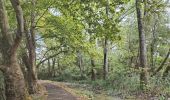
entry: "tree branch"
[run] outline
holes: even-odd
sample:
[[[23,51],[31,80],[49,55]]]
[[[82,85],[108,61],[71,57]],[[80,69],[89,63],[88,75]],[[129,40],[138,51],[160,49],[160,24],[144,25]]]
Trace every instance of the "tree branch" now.
[[[22,8],[21,8],[19,0],[10,0],[13,8],[14,8],[15,14],[16,12],[17,26],[17,31],[15,40],[11,50],[11,54],[15,54],[13,53],[17,51],[16,50],[18,47],[22,37],[22,35],[24,32],[24,21]]]
[[[38,68],[42,63],[52,58],[57,56],[58,55],[63,52],[64,52],[66,51],[61,51],[57,53],[46,58],[38,63],[36,67]]]
[[[60,49],[62,46],[62,44],[56,47],[51,47],[48,49],[47,50],[43,55],[43,57],[39,59],[41,61],[49,51],[53,50],[57,50],[56,51]],[[47,46],[46,48],[48,48]]]
[[[135,5],[132,6],[123,13],[119,18],[120,21],[122,21],[122,19],[123,19],[127,16],[134,12],[135,10]],[[131,10],[132,10],[132,11],[131,12]],[[129,13],[129,11],[130,11],[130,12]]]
[[[3,46],[5,42],[5,46],[7,47],[11,46],[12,41],[13,39],[12,40],[12,35],[11,35],[9,30],[10,28],[8,19],[7,12],[5,6],[5,1],[4,0],[0,0],[0,23],[1,33],[0,34],[2,34],[1,40],[2,39],[1,41],[4,42],[2,45]]]
[[[35,24],[35,28],[36,27],[39,21],[45,14],[52,5],[56,3],[54,2],[52,3],[46,8],[42,14],[37,20]]]
[[[162,69],[168,58],[170,54],[170,48],[165,58],[162,62],[161,64],[153,74],[152,76],[153,76]]]

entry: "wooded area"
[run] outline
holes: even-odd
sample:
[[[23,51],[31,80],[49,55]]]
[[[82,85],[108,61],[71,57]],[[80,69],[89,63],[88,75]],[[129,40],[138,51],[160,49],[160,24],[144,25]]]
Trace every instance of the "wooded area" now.
[[[0,0],[0,100],[47,100],[43,97],[41,97],[45,87],[49,89],[49,85],[44,85],[38,80],[49,80],[57,82],[61,82],[76,90],[82,89],[81,92],[89,98],[88,100],[98,100],[96,95],[109,97],[112,99],[104,98],[100,98],[99,100],[113,100],[116,98],[120,98],[115,100],[169,100],[170,96],[170,43],[170,0]],[[38,93],[41,99],[35,99]]]

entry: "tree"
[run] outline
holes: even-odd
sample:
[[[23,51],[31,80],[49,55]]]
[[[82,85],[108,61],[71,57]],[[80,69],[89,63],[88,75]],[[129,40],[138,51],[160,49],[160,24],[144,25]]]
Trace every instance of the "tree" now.
[[[146,47],[145,34],[144,27],[144,23],[143,18],[145,17],[144,15],[142,19],[142,10],[141,6],[142,2],[141,0],[136,0],[136,6],[137,20],[138,24],[139,40],[139,51],[140,57],[139,55],[140,60],[139,58],[140,62],[140,68],[142,69],[140,75],[140,84],[142,91],[144,88],[145,87],[146,87],[148,79],[147,81],[147,54]]]
[[[24,29],[25,34],[26,38],[26,48],[28,48],[24,51],[23,56],[23,61],[27,69],[27,78],[26,76],[27,80],[26,78],[28,85],[28,89],[30,94],[34,94],[38,92],[37,74],[36,69],[36,62],[35,64],[36,58],[36,51],[35,53],[36,48],[35,33],[36,24],[35,20],[36,16],[35,13],[36,13],[35,11],[36,1],[34,0],[31,1],[32,6],[31,6],[32,8],[30,12],[30,20],[31,24],[29,28],[28,25],[27,21],[28,23],[28,21],[26,17],[28,16],[25,16]]]
[[[0,20],[1,36],[1,40],[0,44],[2,48],[1,49],[2,56],[3,58],[3,62],[0,68],[4,73],[5,79],[5,83],[6,91],[5,89],[6,99],[9,100],[27,100],[28,98],[28,92],[25,85],[24,77],[17,59],[17,50],[21,41],[22,35],[24,32],[24,24],[23,13],[19,0],[10,0],[13,8],[16,15],[17,26],[17,30],[15,34],[15,39],[10,31],[10,28],[8,20],[9,20],[8,18],[4,0],[0,0]]]

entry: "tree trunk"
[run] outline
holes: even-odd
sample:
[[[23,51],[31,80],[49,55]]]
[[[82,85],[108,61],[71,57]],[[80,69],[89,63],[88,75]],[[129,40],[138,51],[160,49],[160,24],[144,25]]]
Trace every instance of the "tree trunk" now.
[[[57,58],[53,58],[52,61],[52,77],[53,77],[57,76],[55,74],[56,72],[55,71],[56,59]]]
[[[26,35],[27,43],[28,55],[26,51],[25,50],[25,54],[22,55],[27,57],[25,57],[25,59],[26,61],[24,63],[27,69],[27,74],[28,72],[27,77],[28,79],[29,93],[32,94],[36,93],[38,91],[37,88],[38,84],[37,83],[37,75],[36,71],[35,58],[35,48],[33,43],[32,38],[27,29],[28,29],[26,25],[26,20],[25,23],[24,27]]]
[[[24,76],[23,75],[20,67],[17,61],[17,57],[16,56],[12,56],[8,59],[10,59],[10,64],[9,64],[5,67],[7,67],[7,71],[6,69],[4,76],[5,74],[5,78],[6,92],[6,100],[26,100],[28,99],[27,95],[28,97],[28,94],[25,84]]]
[[[107,48],[108,44],[107,33],[104,35],[106,35],[104,41],[104,48],[103,52],[104,54],[104,58],[103,71],[103,79],[105,80],[107,78],[108,72],[108,46]],[[109,1],[107,0],[106,11],[107,19],[109,15]]]
[[[95,67],[95,61],[92,55],[90,53],[91,66],[91,80],[94,81],[96,80],[96,70],[94,69]],[[89,32],[90,37],[89,42],[92,43],[93,43],[94,39],[93,41],[92,32],[91,34],[92,27],[90,23],[88,23],[89,27],[88,34]]]
[[[139,39],[139,49],[140,53],[139,51],[140,55],[140,66],[142,70],[140,76],[140,85],[142,90],[146,87],[148,79],[147,81],[147,56],[146,45],[144,29],[142,18],[141,3],[142,3],[141,0],[136,0],[136,7],[137,17],[138,25]]]
[[[58,73],[60,75],[62,75],[62,70],[60,64],[60,58],[58,56],[57,61]]]
[[[154,62],[154,54],[156,47],[155,49],[156,39],[156,29],[157,21],[158,21],[154,16],[154,25],[152,29],[152,38],[150,51],[151,55],[150,61],[150,65],[151,69],[153,69],[155,65]],[[156,16],[156,15],[155,14],[155,16]]]
[[[5,81],[5,88],[6,100],[28,100],[28,93],[26,88],[23,74],[20,66],[17,60],[17,50],[19,45],[21,41],[22,34],[24,29],[23,28],[24,25],[22,8],[21,8],[19,0],[10,0],[16,14],[17,23],[17,27],[18,29],[16,34],[16,38],[14,40],[11,33],[9,33],[9,25],[6,11],[5,6],[4,0],[0,0],[0,27],[1,29],[2,37],[4,44],[2,44],[1,52],[3,57],[3,64],[5,67],[3,73],[4,71]]]
[[[31,12],[31,22],[30,31],[29,33],[26,20],[25,18],[24,29],[26,34],[27,44],[28,54],[27,59],[26,57],[28,63],[24,63],[26,64],[25,66],[27,67],[28,75],[27,73],[28,77],[27,75],[28,80],[29,92],[30,94],[34,94],[38,92],[37,74],[36,69],[36,65],[35,60],[36,62],[36,57],[35,48],[36,50],[35,41],[35,9],[33,9]],[[32,0],[32,4],[33,8],[35,8],[35,0]]]
[[[50,59],[46,61],[48,61],[48,74],[47,75],[49,76],[46,76],[50,78],[52,76],[51,73],[52,75],[51,70],[51,66]]]
[[[105,80],[107,78],[108,72],[108,51],[107,44],[108,46],[107,41],[107,39],[105,39],[104,48],[104,59],[103,72],[103,79]]]
[[[38,83],[37,85],[37,79],[36,79],[33,71],[31,67],[29,66],[31,66],[29,60],[28,56],[25,54],[27,53],[23,54],[23,58],[22,58],[25,65],[27,69],[26,76],[25,78],[28,80],[26,80],[28,84],[29,93],[31,94],[36,93],[34,91],[38,92],[37,91],[37,87]]]
[[[94,81],[96,80],[96,72],[94,68],[95,68],[95,63],[92,57],[91,60],[91,66],[92,64],[91,71],[91,80]]]
[[[83,70],[82,59],[82,55],[80,51],[77,51],[77,64],[80,70],[81,77],[83,77]]]

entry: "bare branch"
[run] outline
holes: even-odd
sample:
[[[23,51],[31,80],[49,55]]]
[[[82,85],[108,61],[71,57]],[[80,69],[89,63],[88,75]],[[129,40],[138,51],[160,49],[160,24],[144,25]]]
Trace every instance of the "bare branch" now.
[[[49,8],[54,4],[56,3],[54,2],[52,2],[44,11],[42,14],[37,20],[35,24],[35,28],[36,27],[41,18],[45,15]]]
[[[18,47],[22,37],[22,35],[24,31],[24,21],[22,8],[21,8],[19,0],[10,0],[13,8],[14,8],[14,10],[16,14],[17,24],[17,28],[18,30],[17,31],[15,40],[11,50],[11,54],[15,54],[13,53],[16,52],[16,50]]]
[[[119,18],[120,21],[125,18],[125,17],[129,15],[135,11],[135,5],[132,6],[123,13]],[[132,10],[132,11],[131,12],[131,10]]]

